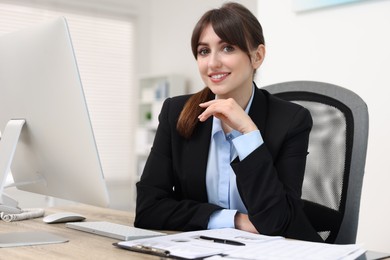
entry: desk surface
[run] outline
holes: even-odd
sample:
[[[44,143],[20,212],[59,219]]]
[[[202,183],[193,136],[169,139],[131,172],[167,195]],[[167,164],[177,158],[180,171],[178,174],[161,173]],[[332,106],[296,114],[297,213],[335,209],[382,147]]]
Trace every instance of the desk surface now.
[[[119,241],[118,240],[71,229],[65,227],[65,224],[47,224],[42,221],[42,217],[34,219],[7,223],[0,220],[0,230],[5,233],[9,232],[26,231],[46,231],[54,233],[69,239],[69,242],[56,244],[33,246],[6,248],[0,249],[1,258],[8,259],[95,259],[159,259],[159,257],[141,254],[117,248],[111,244]],[[87,218],[87,221],[107,221],[120,224],[128,225],[132,225],[134,218],[133,213],[84,205],[67,206],[51,208],[46,209],[45,215],[51,214],[57,212],[69,211],[82,214]]]
[[[10,232],[41,231],[45,231],[54,233],[69,239],[70,242],[55,244],[7,248],[0,248],[1,259],[81,259],[91,259],[95,260],[102,259],[160,259],[160,257],[137,253],[115,247],[112,244],[119,241],[118,240],[71,229],[65,227],[65,224],[47,224],[42,221],[42,217],[34,219],[8,223],[0,220],[0,230],[5,233]],[[107,221],[120,224],[131,225],[134,221],[134,213],[85,205],[73,205],[67,206],[51,208],[46,209],[45,215],[59,212],[70,211],[84,215],[88,221]],[[389,259],[383,254],[375,254],[366,257],[364,256],[358,259]]]

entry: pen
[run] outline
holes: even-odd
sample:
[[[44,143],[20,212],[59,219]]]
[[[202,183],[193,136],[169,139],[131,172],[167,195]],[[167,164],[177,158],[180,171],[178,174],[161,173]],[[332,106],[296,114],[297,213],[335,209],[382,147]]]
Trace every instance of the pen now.
[[[233,245],[240,246],[244,246],[245,244],[241,242],[232,240],[225,239],[219,238],[210,237],[206,236],[200,236],[199,238],[201,239],[213,241],[213,242],[218,243]]]
[[[153,247],[149,246],[140,245],[136,245],[131,247],[134,251],[136,251],[144,253],[148,253],[160,256],[164,256],[166,257],[170,255],[170,251],[163,249]]]

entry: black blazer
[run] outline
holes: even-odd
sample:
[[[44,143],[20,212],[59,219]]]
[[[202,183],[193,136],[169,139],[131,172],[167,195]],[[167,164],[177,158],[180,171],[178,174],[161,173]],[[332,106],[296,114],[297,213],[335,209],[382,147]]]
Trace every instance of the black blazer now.
[[[302,209],[303,204],[300,198],[306,160],[309,134],[312,126],[312,121],[309,111],[299,105],[281,100],[273,96],[266,91],[256,88],[249,115],[260,130],[264,143],[241,162],[238,158],[230,163],[236,175],[237,186],[241,197],[247,209],[250,220],[261,234],[270,235],[279,235],[292,238],[315,241],[323,241],[311,225]],[[185,231],[207,229],[209,217],[213,212],[222,208],[216,205],[208,203],[206,187],[206,169],[211,135],[212,117],[202,123],[198,123],[191,138],[187,140],[180,136],[176,129],[177,118],[190,95],[186,95],[167,99],[164,103],[159,118],[159,124],[153,145],[140,180],[137,184],[137,198],[135,226],[143,228],[163,230],[176,230]]]

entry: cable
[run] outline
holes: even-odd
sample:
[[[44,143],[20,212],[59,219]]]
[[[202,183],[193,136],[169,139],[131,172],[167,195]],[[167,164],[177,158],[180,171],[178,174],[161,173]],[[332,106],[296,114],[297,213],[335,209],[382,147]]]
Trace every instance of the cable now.
[[[28,219],[41,217],[43,216],[45,212],[44,209],[37,208],[33,208],[31,209],[23,209],[21,213],[17,214],[7,214],[3,212],[0,213],[0,216],[3,221],[8,222],[24,220]]]

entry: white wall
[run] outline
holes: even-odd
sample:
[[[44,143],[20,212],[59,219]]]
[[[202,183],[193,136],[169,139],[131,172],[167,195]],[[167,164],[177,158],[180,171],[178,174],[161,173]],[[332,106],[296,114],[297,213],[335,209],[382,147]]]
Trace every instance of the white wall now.
[[[366,249],[390,252],[390,190],[388,186],[390,182],[390,168],[388,164],[390,141],[390,111],[388,104],[390,93],[390,36],[389,32],[390,20],[390,1],[364,1],[358,4],[352,4],[297,14],[292,11],[291,0],[270,1],[266,0],[258,0],[258,17],[263,26],[267,45],[267,58],[256,81],[262,86],[274,83],[293,80],[313,80],[327,82],[343,86],[355,92],[365,100],[369,109],[370,125],[366,167],[360,212],[360,217],[357,242],[364,243]]]

